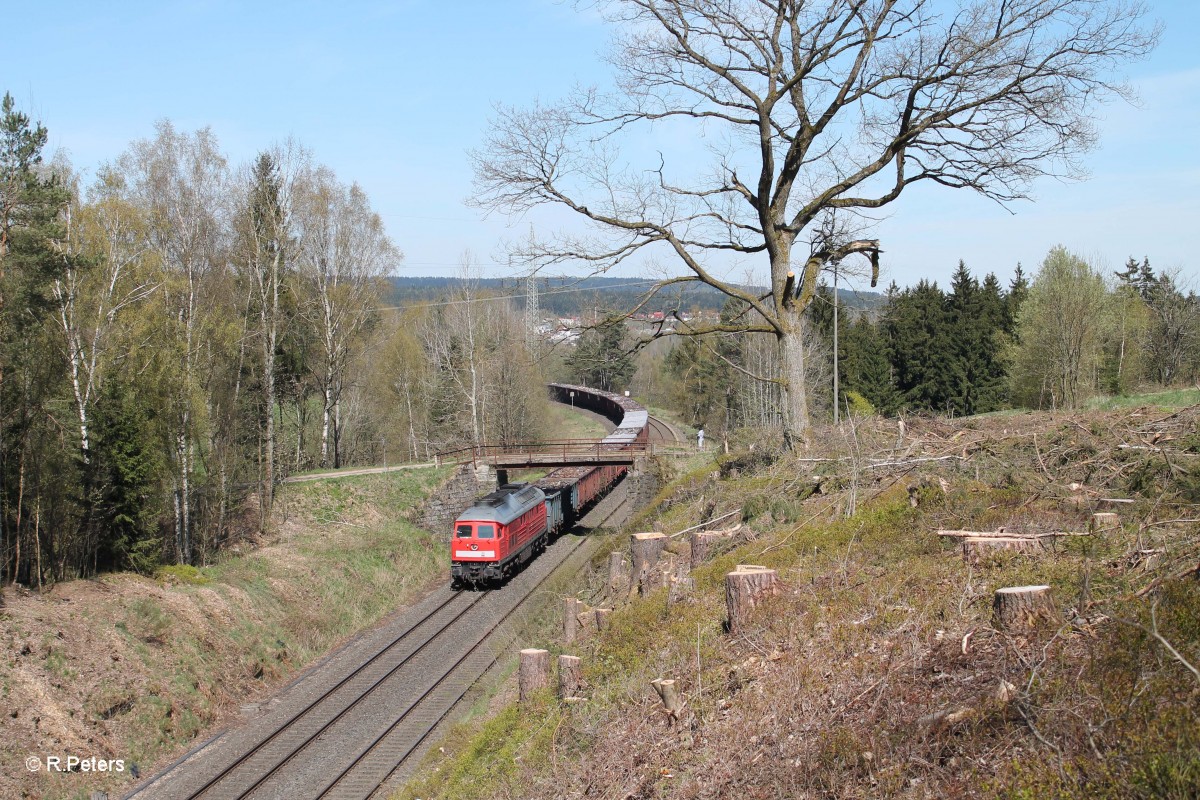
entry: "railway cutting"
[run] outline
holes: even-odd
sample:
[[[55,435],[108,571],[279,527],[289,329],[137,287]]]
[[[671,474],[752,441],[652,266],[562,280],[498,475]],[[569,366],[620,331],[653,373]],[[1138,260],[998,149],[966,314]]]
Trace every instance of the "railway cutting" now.
[[[593,506],[579,517],[570,532],[549,542],[545,552],[501,586],[464,591],[446,585],[355,639],[314,666],[267,704],[246,707],[246,720],[192,750],[165,771],[137,787],[126,798],[177,800],[264,798],[369,798],[392,790],[406,777],[463,700],[498,662],[511,654],[524,621],[534,615],[547,592],[541,590],[558,574],[583,567],[593,543],[584,535],[589,528],[616,523],[629,513],[633,498],[619,480],[614,487],[601,486]],[[585,467],[570,467],[557,480],[565,493],[592,471]],[[631,440],[644,433],[623,430],[619,422],[613,433]],[[572,387],[579,401],[585,387]]]

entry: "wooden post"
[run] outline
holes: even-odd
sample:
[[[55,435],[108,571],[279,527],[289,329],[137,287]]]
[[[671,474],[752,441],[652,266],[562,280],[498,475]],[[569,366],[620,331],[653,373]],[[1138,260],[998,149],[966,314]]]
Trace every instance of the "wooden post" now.
[[[549,684],[550,668],[549,651],[541,649],[524,649],[520,651],[519,668],[519,701],[524,704]]]
[[[679,695],[675,679],[657,679],[652,681],[651,685],[660,698],[672,721],[677,720],[685,705]]]
[[[573,597],[565,597],[563,600],[563,629],[565,642],[569,644],[574,641],[578,633],[578,625],[577,616],[580,610],[581,602],[577,599]]]
[[[726,574],[727,626],[728,632],[735,635],[740,633],[751,612],[764,598],[778,594],[777,575],[775,570],[753,565],[738,565],[735,570]]]
[[[970,537],[962,539],[962,553],[964,561],[970,564],[977,564],[988,557],[1003,551],[1032,554],[1042,552],[1046,549],[1042,539],[1034,538],[992,536]]]
[[[993,603],[994,621],[1000,630],[1012,630],[1034,626],[1040,622],[1057,620],[1059,615],[1052,596],[1051,587],[1044,585],[1033,585],[1029,586],[1009,587],[996,590]]]
[[[582,682],[581,667],[581,659],[575,656],[565,655],[560,655],[558,659],[559,675],[559,687],[558,692],[560,699],[577,697]]]
[[[609,623],[609,618],[612,612],[612,609],[604,608],[594,608],[595,622],[597,631],[602,631],[606,629]]]
[[[1093,533],[1097,533],[1120,528],[1120,518],[1118,514],[1111,512],[1099,512],[1092,515],[1089,526],[1089,530]]]
[[[628,580],[626,572],[626,564],[623,553],[617,551],[610,553],[609,562],[609,577],[608,582],[611,590],[618,591],[624,587]]]
[[[646,581],[654,570],[667,541],[666,535],[660,532],[632,533],[631,540],[632,563],[633,567],[630,585],[630,594],[641,588]]]

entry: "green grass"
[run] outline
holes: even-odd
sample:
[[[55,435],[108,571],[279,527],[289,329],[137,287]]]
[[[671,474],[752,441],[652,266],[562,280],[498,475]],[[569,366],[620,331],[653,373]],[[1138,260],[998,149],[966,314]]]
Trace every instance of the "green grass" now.
[[[1132,526],[1098,537],[1066,540],[1041,558],[1009,553],[967,569],[954,546],[933,534],[936,528],[992,529],[998,524],[1036,523],[1063,512],[1051,501],[958,477],[948,494],[929,488],[911,508],[904,482],[883,489],[850,519],[805,521],[825,497],[804,504],[781,469],[717,483],[699,467],[672,482],[635,527],[674,531],[704,498],[733,502],[761,494],[776,501],[751,510],[750,524],[761,536],[693,572],[696,590],[690,602],[668,606],[663,590],[614,611],[608,630],[573,650],[584,658],[589,701],[572,707],[540,702],[455,731],[444,755],[432,758],[429,769],[396,799],[583,795],[632,760],[653,777],[661,764],[680,776],[699,776],[700,795],[647,782],[642,797],[725,796],[703,747],[680,743],[705,738],[721,753],[716,766],[735,771],[743,788],[771,787],[786,797],[777,767],[757,760],[751,735],[773,736],[775,761],[797,767],[822,796],[901,796],[912,779],[955,795],[958,779],[992,797],[1191,797],[1200,778],[1195,681],[1148,636],[1150,605],[1133,594],[1149,578],[1140,570],[1115,569],[1130,548]],[[1026,641],[1001,638],[990,630],[992,591],[998,587],[1043,583],[1053,586],[1057,607],[1132,621],[1041,631]],[[1062,745],[1064,756],[1039,744],[1015,710],[981,703],[978,722],[941,739],[913,737],[914,720],[927,710],[971,702],[1001,675],[1022,687],[1041,733]],[[750,647],[723,634],[724,575],[739,562],[776,568],[785,591],[755,615]],[[654,713],[646,683],[665,674],[682,679],[695,722],[671,735],[638,729],[637,738],[622,738],[621,730]],[[1195,664],[1200,657],[1200,594],[1184,583],[1160,596],[1157,625]],[[760,688],[780,693],[761,701],[751,729],[731,727],[742,703],[733,680],[748,656],[761,659],[776,650],[783,674]],[[821,733],[805,738],[761,716],[773,708],[799,708]],[[873,750],[878,776],[863,775],[859,753]],[[889,691],[853,706],[876,681],[888,681]],[[968,666],[963,636],[977,635]],[[1104,756],[1097,756],[1082,731],[1090,730]],[[730,754],[740,744],[744,761]]]
[[[217,563],[203,568],[165,567],[157,572],[156,590],[180,597],[172,603],[145,596],[123,602],[113,624],[126,644],[125,660],[141,662],[140,671],[153,677],[146,689],[127,699],[108,688],[85,704],[94,717],[128,699],[129,709],[121,712],[121,752],[138,763],[149,763],[197,738],[239,698],[255,694],[284,679],[339,641],[407,602],[445,570],[446,555],[436,535],[419,529],[406,517],[451,472],[448,468],[415,470],[285,485],[279,498],[277,522],[288,519],[285,539],[243,555],[226,555]],[[207,624],[181,624],[170,609],[189,601]],[[50,663],[51,672],[61,672],[56,663]]]
[[[568,406],[557,403],[549,403],[548,408],[548,417],[545,425],[539,428],[548,439],[591,439],[602,438],[605,434],[605,427],[595,419]]]
[[[1150,406],[1165,409],[1177,409],[1200,404],[1200,388],[1170,390],[1125,396],[1099,396],[1091,398],[1085,405],[1086,409],[1103,411],[1142,406]]]

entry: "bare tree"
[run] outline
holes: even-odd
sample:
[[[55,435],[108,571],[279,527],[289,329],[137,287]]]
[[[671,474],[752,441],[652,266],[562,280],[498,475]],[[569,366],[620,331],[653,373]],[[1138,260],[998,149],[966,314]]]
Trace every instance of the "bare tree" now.
[[[518,214],[543,205],[565,208],[584,222],[589,232],[523,242],[516,254],[530,264],[582,261],[601,271],[646,251],[667,253],[687,274],[661,283],[701,281],[747,303],[758,315],[741,329],[769,331],[777,338],[787,443],[802,441],[809,423],[801,314],[814,297],[821,267],[857,253],[878,259],[879,245],[870,239],[826,238],[820,228],[830,213],[865,214],[890,204],[912,183],[927,182],[975,191],[1000,203],[1026,197],[1037,176],[1078,172],[1077,157],[1095,142],[1089,114],[1099,101],[1125,91],[1109,77],[1116,66],[1150,52],[1158,33],[1143,26],[1144,6],[1113,0],[824,0],[612,0],[601,4],[619,30],[610,59],[618,74],[618,92],[608,96],[591,89],[558,106],[500,107],[483,149],[473,154],[479,205]],[[722,256],[765,256],[770,266],[770,291],[762,297],[719,278]],[[712,159],[699,168],[669,160],[667,145],[704,136]],[[640,153],[660,151],[640,167],[621,151],[623,141]]]

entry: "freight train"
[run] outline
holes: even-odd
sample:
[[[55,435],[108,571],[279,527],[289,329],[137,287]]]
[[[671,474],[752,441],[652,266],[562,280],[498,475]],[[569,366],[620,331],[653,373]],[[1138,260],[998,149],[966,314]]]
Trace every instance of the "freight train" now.
[[[543,551],[551,539],[572,526],[623,477],[627,470],[624,464],[559,468],[533,483],[507,484],[476,502],[456,519],[451,537],[451,586],[479,586],[502,582]],[[618,426],[601,441],[603,449],[623,449],[635,444],[645,444],[648,436],[648,415],[646,409],[627,397],[586,387],[563,384],[549,384],[552,399],[599,413]]]

